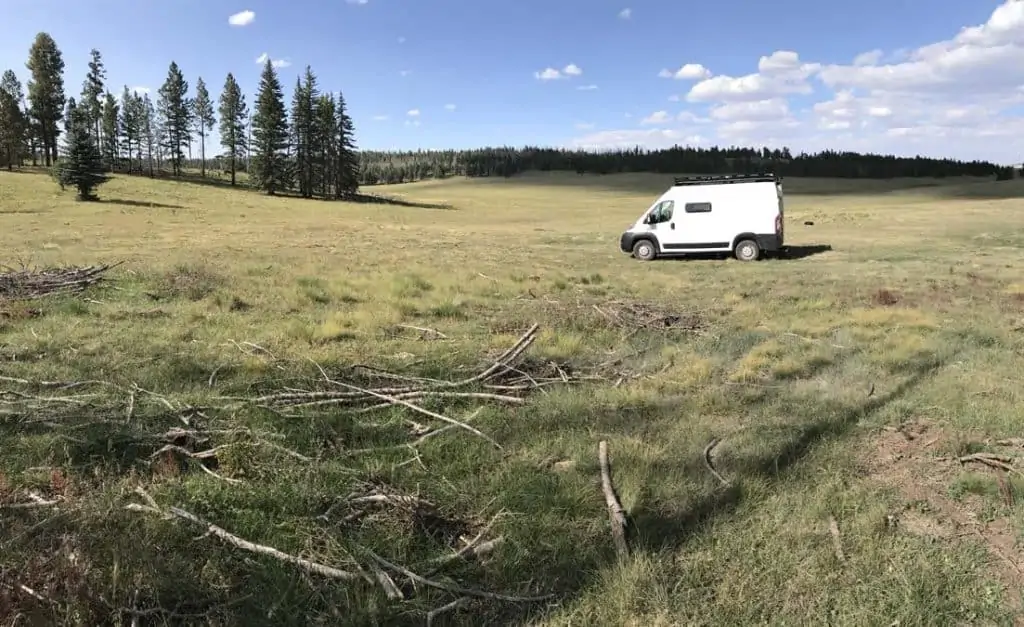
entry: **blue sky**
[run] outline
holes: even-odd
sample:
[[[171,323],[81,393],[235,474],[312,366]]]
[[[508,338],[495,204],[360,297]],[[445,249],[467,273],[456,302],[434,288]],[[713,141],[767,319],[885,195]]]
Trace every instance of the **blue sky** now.
[[[263,53],[288,64],[279,69],[288,92],[307,63],[317,72],[322,89],[342,89],[350,106],[361,147],[374,149],[464,147],[492,144],[530,144],[599,147],[639,144],[654,147],[676,143],[788,145],[797,150],[831,147],[1018,161],[1022,123],[1019,107],[1024,74],[1024,11],[997,1],[864,0],[854,3],[826,3],[803,0],[690,2],[643,0],[526,0],[500,5],[462,0],[297,0],[289,3],[261,0],[164,3],[112,0],[73,3],[39,0],[8,12],[0,26],[0,68],[13,68],[25,82],[27,50],[36,31],[50,31],[65,54],[68,95],[78,96],[92,46],[103,53],[111,86],[160,87],[171,59],[177,61],[192,86],[200,75],[217,95],[228,70],[234,73],[252,103]],[[229,17],[246,11],[254,17],[242,26],[229,24]],[[993,53],[1006,75],[994,78]],[[967,26],[982,27],[972,35],[960,33]]]

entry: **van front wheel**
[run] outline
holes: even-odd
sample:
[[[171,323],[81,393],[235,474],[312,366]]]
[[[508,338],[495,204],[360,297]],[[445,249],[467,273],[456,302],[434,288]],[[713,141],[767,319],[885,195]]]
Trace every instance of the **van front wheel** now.
[[[655,259],[656,255],[656,250],[652,241],[645,239],[637,241],[634,245],[633,250],[633,254],[636,259],[643,261],[649,261]]]
[[[734,250],[735,258],[741,261],[755,261],[760,257],[761,253],[760,249],[756,241],[747,239],[749,240],[743,240],[737,243]]]

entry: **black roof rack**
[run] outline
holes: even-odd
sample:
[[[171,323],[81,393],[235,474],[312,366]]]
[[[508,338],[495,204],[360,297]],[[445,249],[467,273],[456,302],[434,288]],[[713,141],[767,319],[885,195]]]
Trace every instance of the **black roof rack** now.
[[[744,183],[749,182],[779,182],[782,178],[773,173],[761,173],[757,174],[746,174],[716,175],[685,177],[674,177],[674,186],[713,184]]]

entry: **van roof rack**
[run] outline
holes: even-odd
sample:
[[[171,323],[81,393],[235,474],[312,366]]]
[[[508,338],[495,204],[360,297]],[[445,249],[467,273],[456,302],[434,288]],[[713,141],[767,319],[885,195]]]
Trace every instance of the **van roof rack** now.
[[[674,186],[696,185],[707,184],[720,184],[750,182],[778,182],[782,178],[773,173],[760,173],[756,174],[742,174],[720,175],[697,176],[691,177],[674,177]]]

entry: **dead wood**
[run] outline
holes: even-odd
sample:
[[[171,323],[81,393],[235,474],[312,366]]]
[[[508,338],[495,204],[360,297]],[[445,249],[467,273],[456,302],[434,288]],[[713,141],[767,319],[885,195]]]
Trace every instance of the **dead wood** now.
[[[626,528],[627,522],[624,510],[615,493],[611,477],[607,442],[603,440],[599,444],[599,459],[602,489],[605,499],[611,524],[611,530],[618,554],[621,559],[628,557],[629,549],[626,537]]]
[[[706,467],[719,482],[723,486],[728,487],[731,483],[723,477],[715,468],[712,461],[712,453],[714,449],[720,442],[720,438],[714,437],[703,450],[703,460]]]
[[[133,503],[126,506],[127,510],[155,514],[168,519],[177,518],[206,529],[206,535],[216,537],[231,545],[248,552],[272,557],[281,561],[293,564],[311,573],[331,578],[350,581],[360,579],[359,574],[318,563],[285,553],[272,547],[251,542],[239,537],[212,523],[206,521],[186,511],[176,507],[161,508],[151,496],[140,487],[135,490],[146,502],[145,504]]]
[[[988,453],[976,453],[956,458],[956,460],[962,464],[972,462],[983,464],[992,468],[1004,470],[1008,473],[1015,473],[1023,474],[1011,465],[1015,457]]]
[[[41,298],[49,295],[78,293],[101,281],[105,272],[121,263],[107,264],[95,266],[34,269],[8,270],[0,273],[0,299],[29,300]]]
[[[840,532],[836,519],[831,515],[829,518],[829,531],[832,538],[834,550],[837,559],[841,562],[845,562],[845,555],[843,550]]]

